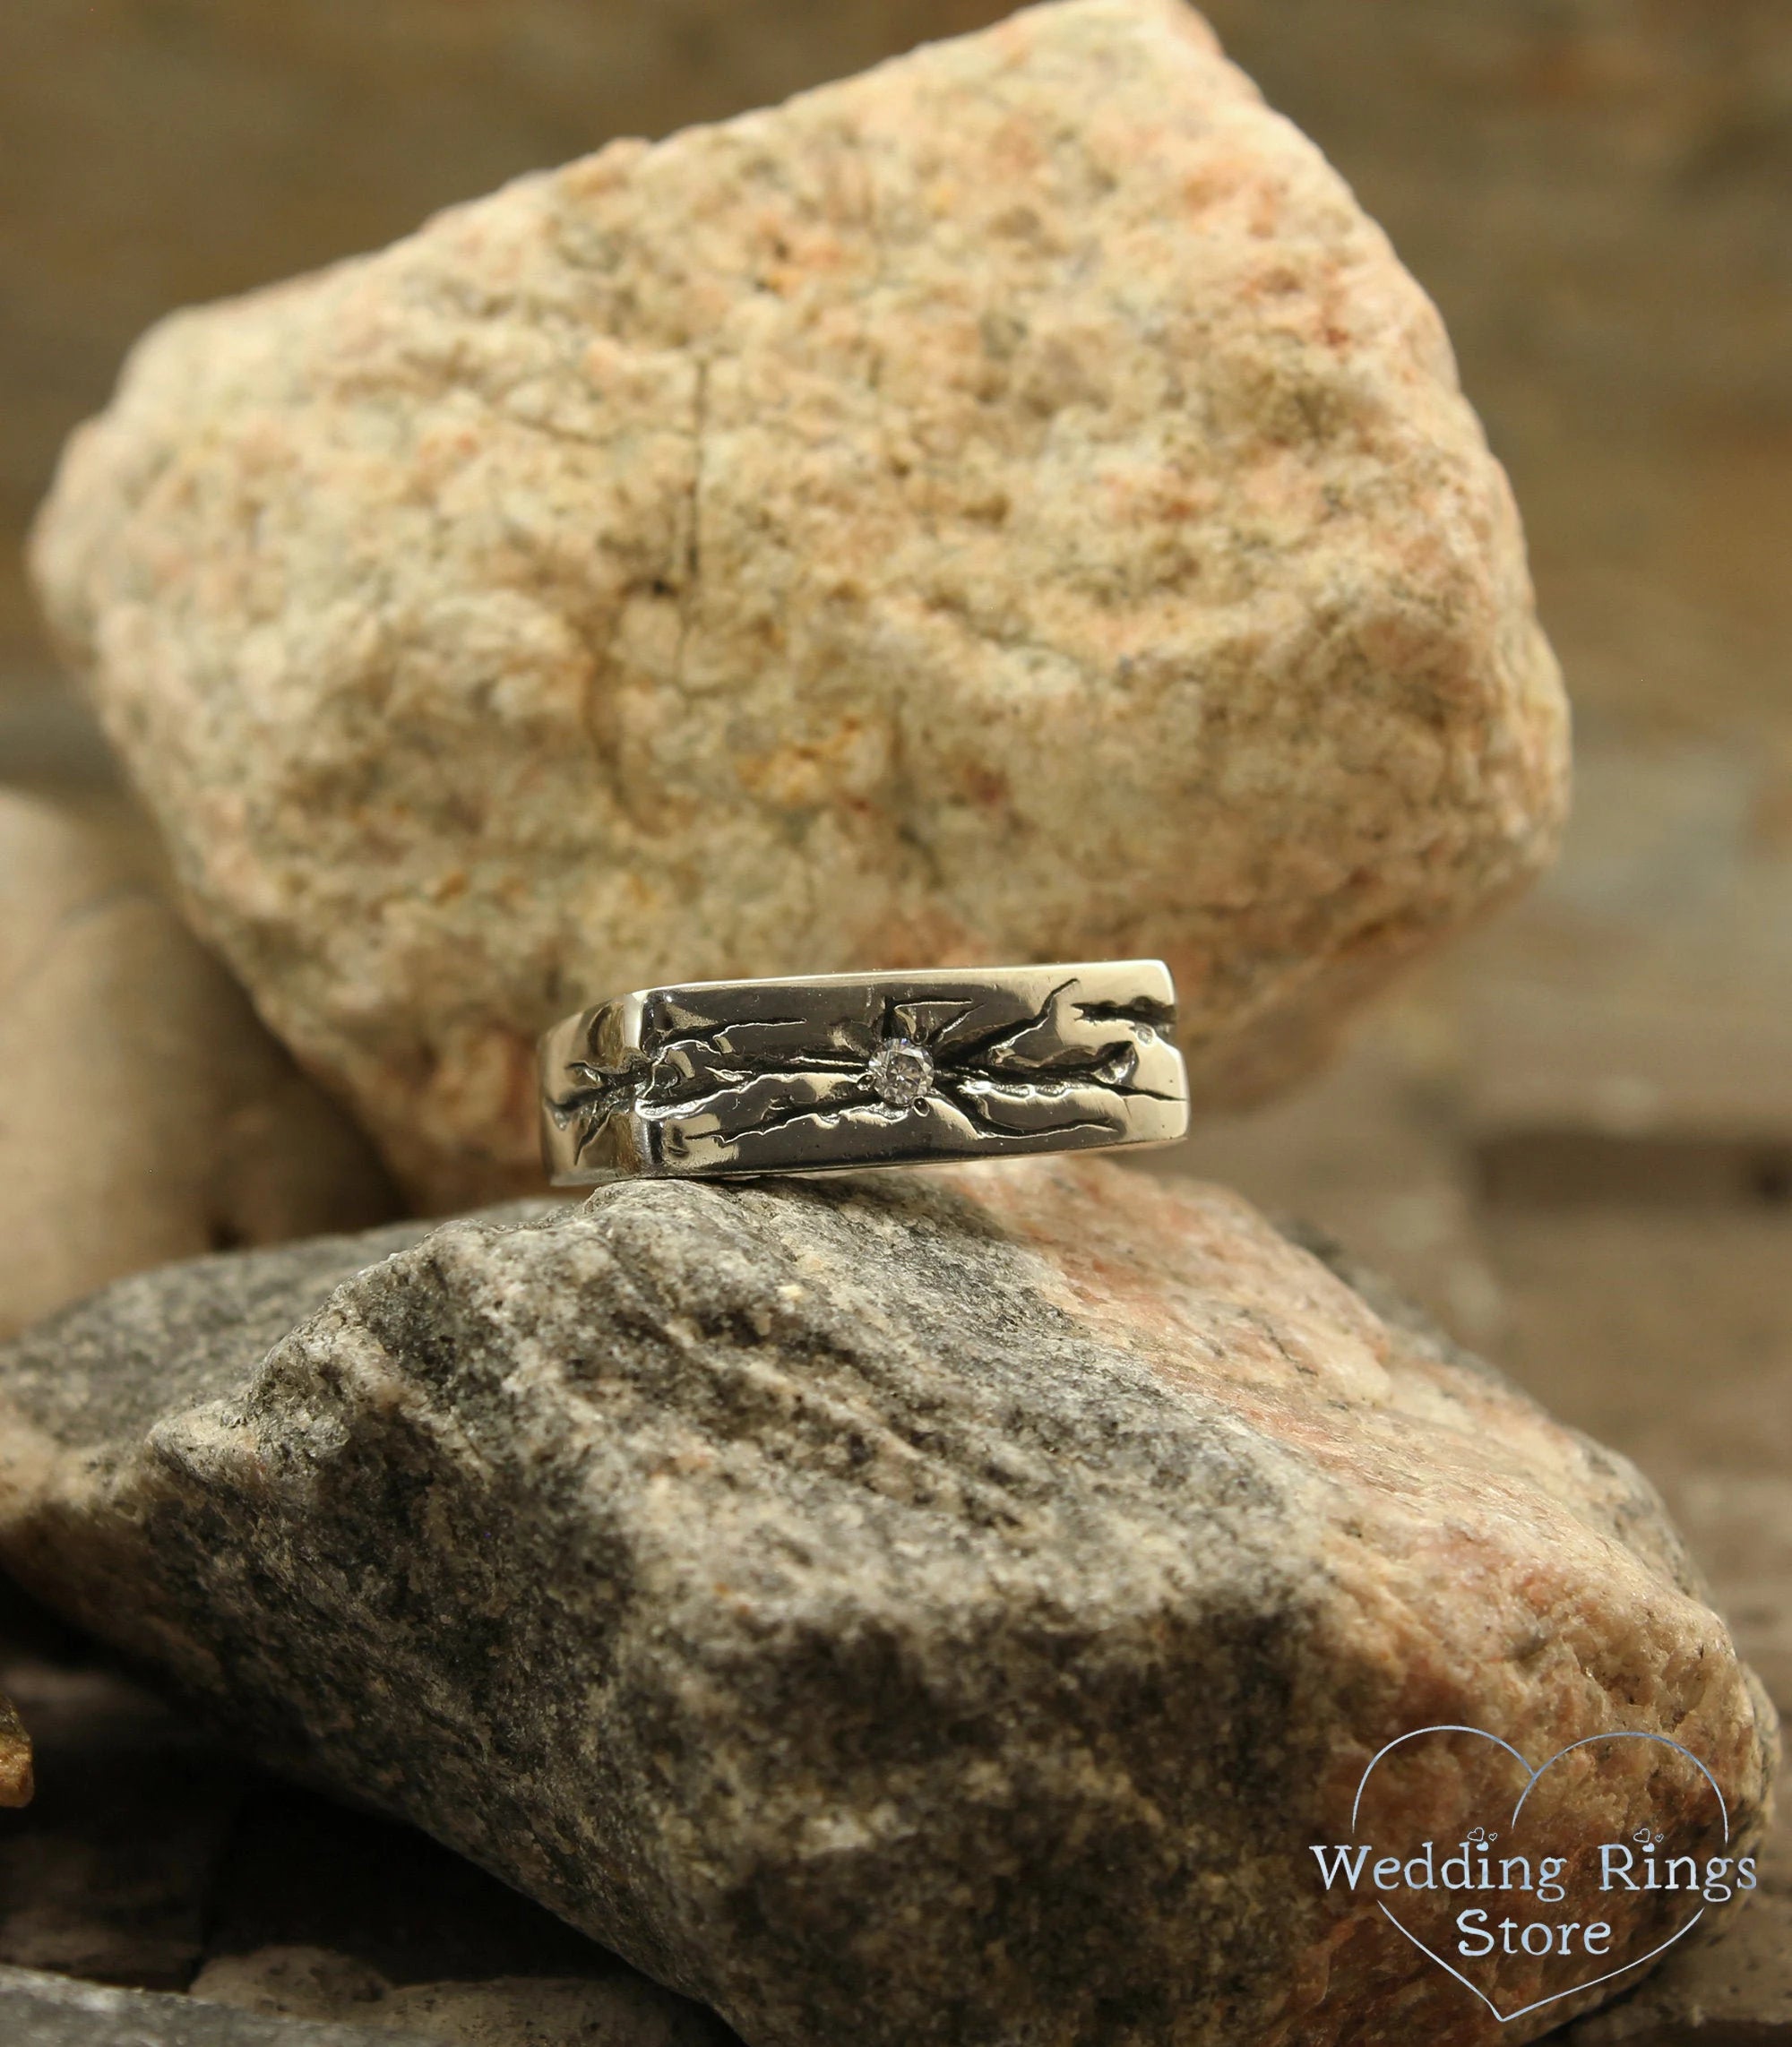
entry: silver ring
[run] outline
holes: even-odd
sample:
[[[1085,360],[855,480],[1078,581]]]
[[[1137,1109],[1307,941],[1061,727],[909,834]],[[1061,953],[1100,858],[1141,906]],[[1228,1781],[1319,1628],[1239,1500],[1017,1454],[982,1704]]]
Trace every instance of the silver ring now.
[[[680,1177],[836,1172],[1177,1141],[1188,1130],[1187,1072],[1174,1041],[1175,993],[1168,969],[1159,960],[713,982],[643,990],[603,1002],[556,1024],[540,1041],[543,1157],[554,1184],[576,1184],[625,1176]]]

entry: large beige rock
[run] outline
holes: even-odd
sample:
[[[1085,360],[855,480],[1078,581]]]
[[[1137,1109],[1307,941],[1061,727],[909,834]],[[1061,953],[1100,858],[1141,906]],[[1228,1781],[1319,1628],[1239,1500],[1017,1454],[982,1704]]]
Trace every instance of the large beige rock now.
[[[655,134],[771,101],[933,38],[980,27],[1010,10],[997,0],[380,0],[375,35],[366,10],[334,0],[181,0],[177,34],[156,0],[106,0],[99,13],[80,4],[7,7],[0,90],[0,299],[16,310],[0,326],[0,392],[5,458],[0,461],[0,718],[9,710],[8,644],[30,634],[20,541],[53,469],[60,439],[102,400],[132,336],[174,304],[230,293],[390,239],[442,205],[625,134]],[[27,698],[18,708],[47,724],[52,705]],[[122,261],[95,261],[95,250],[128,252]]]
[[[123,1274],[222,1246],[263,1243],[382,1220],[399,1206],[392,1186],[365,1137],[294,1065],[224,968],[197,942],[170,904],[151,831],[116,799],[70,800],[0,789],[0,1336]]]
[[[726,125],[609,150],[451,214],[375,258],[162,325],[139,349],[111,412],[76,438],[38,533],[35,568],[58,632],[165,826],[194,910],[301,1059],[349,1094],[412,1190],[443,1203],[532,1179],[530,1042],[541,1026],[594,993],[663,978],[1009,958],[1161,954],[1178,974],[1197,1091],[1209,1102],[1262,1090],[1310,1060],[1351,1002],[1544,858],[1562,805],[1566,728],[1555,667],[1536,624],[1511,495],[1463,400],[1437,315],[1313,148],[1265,108],[1193,15],[1164,0],[1072,0]]]

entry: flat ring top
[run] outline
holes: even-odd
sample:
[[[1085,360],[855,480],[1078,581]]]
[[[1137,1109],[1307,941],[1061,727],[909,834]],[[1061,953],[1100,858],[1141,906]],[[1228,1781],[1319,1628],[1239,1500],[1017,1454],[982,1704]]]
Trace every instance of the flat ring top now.
[[[559,1023],[540,1042],[544,1162],[556,1185],[633,1174],[676,1176],[830,1172],[1178,1140],[1188,1129],[1187,1074],[1174,1042],[1175,993],[1167,967],[1149,960],[709,982],[642,990],[602,1002]]]

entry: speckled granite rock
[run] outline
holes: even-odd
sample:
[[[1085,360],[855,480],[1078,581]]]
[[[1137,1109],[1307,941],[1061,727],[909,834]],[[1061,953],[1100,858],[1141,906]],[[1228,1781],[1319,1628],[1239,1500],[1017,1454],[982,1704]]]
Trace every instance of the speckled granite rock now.
[[[300,1073],[222,967],[194,939],[172,906],[151,828],[125,805],[105,798],[79,802],[0,789],[0,1336],[125,1273],[230,1244],[260,1243],[373,1224],[397,1209],[397,1197],[371,1147],[341,1110]]]
[[[0,1353],[0,1556],[37,1588],[174,1678],[269,1758],[408,1815],[762,2043],[1003,2043],[1528,2039],[1543,2017],[1500,2030],[1360,1898],[1320,1891],[1308,1846],[1342,1835],[1363,1766],[1393,1735],[1440,1721],[1488,1724],[1534,1756],[1607,1729],[1672,1730],[1720,1776],[1743,1842],[1760,1824],[1772,1724],[1644,1483],[1478,1365],[1369,1304],[1233,1197],[1099,1164],[1035,1163],[823,1183],[618,1183],[575,1210],[533,1208],[193,1264],[125,1281]],[[1469,1822],[1491,1780],[1474,1763],[1388,1783],[1442,1836]],[[1648,1944],[1658,1895],[1618,1922],[1617,1954]],[[1581,1815],[1583,1827],[1634,1819],[1633,1782]]]
[[[36,538],[36,576],[56,629],[168,833],[190,906],[303,1062],[346,1092],[415,1196],[444,1207],[535,1183],[530,1048],[542,1026],[601,992],[702,976],[1019,959],[1163,956],[1176,972],[1198,1097],[1236,1100],[1298,1070],[1365,992],[1546,858],[1564,800],[1566,721],[1554,663],[1536,623],[1511,494],[1459,389],[1439,319],[1341,183],[1172,0],[1069,0],[729,124],[607,151],[444,216],[383,254],[160,326],[137,352],[111,411],[75,438]]]

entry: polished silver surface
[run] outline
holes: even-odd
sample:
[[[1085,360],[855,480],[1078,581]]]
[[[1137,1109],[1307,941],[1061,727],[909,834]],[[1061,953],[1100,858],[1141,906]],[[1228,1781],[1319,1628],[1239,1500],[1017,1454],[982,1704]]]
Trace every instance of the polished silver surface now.
[[[706,983],[639,991],[601,1003],[558,1024],[540,1042],[544,1162],[556,1185],[599,1181],[620,1175],[684,1176],[830,1172],[1179,1140],[1188,1126],[1186,1071],[1174,1043],[1175,994],[1168,969],[1155,960]]]

